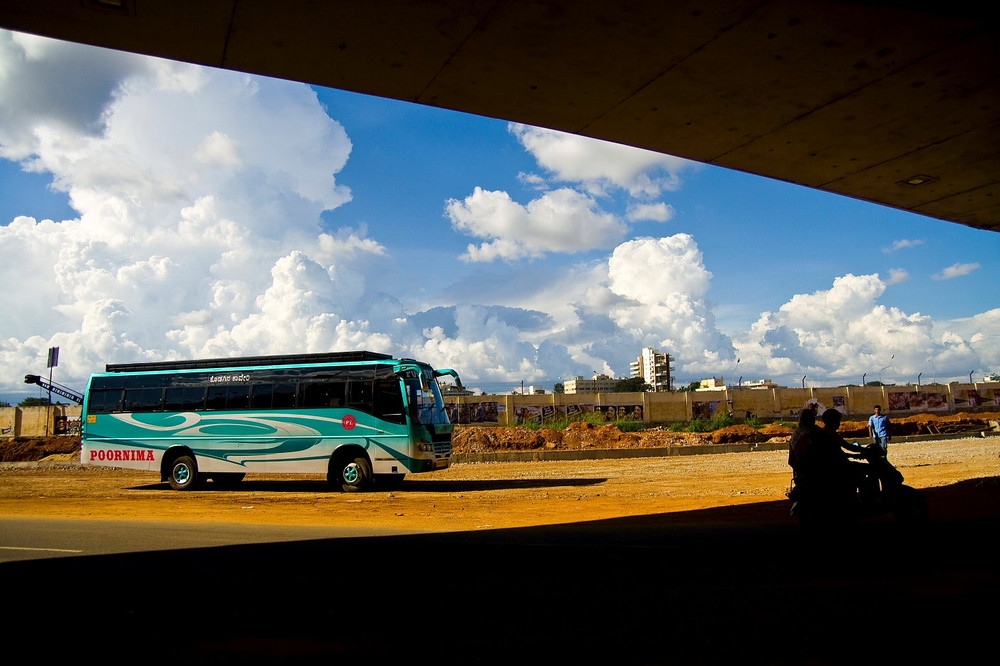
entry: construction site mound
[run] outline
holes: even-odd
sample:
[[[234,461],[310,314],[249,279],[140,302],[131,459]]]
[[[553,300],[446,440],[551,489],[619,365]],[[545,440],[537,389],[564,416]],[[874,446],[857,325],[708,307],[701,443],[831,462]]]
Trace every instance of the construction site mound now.
[[[676,432],[660,428],[653,428],[638,432],[624,432],[614,425],[597,426],[577,421],[561,431],[549,428],[533,429],[525,427],[457,426],[453,442],[455,453],[476,453],[549,449],[557,450],[671,447],[710,444],[751,443],[768,441],[787,442],[794,430],[790,426],[775,423],[756,428],[741,423],[706,433]],[[969,434],[976,435],[985,430],[991,430],[1000,419],[1000,412],[962,413],[951,415],[920,414],[904,417],[891,417],[893,436],[903,436],[949,434]],[[848,441],[865,441],[868,437],[867,421],[843,421],[838,431]]]

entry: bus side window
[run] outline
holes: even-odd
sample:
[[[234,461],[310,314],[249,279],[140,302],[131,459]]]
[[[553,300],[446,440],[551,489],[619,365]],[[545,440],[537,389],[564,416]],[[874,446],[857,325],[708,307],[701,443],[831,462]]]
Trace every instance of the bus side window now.
[[[164,410],[169,411],[179,412],[188,411],[201,411],[204,407],[205,387],[181,387],[179,388],[167,388],[165,392],[164,405]]]
[[[226,401],[227,387],[223,385],[208,386],[205,404],[205,410],[226,410]]]
[[[126,389],[125,394],[125,404],[124,408],[126,412],[145,412],[162,411],[163,388],[138,388],[136,389]]]
[[[340,407],[344,406],[344,398],[346,383],[342,381],[316,381],[302,382],[302,398],[300,406],[304,408],[319,408]]]
[[[297,385],[294,383],[276,383],[274,387],[271,409],[294,409],[296,406],[296,391]]]
[[[205,403],[206,410],[238,410],[247,409],[249,405],[249,385],[217,385],[208,387]]]
[[[377,417],[393,423],[404,424],[406,420],[405,418],[404,403],[399,379],[394,376],[375,380],[373,402],[373,415]]]
[[[122,389],[111,389],[109,390],[92,390],[89,395],[88,402],[88,413],[93,414],[121,412],[122,394]]]
[[[274,393],[274,384],[253,384],[250,405],[254,409],[271,409]]]
[[[226,410],[244,410],[249,408],[250,385],[242,384],[244,385],[229,385],[227,393]]]
[[[351,408],[370,413],[372,412],[372,399],[373,393],[372,388],[373,382],[369,380],[352,380],[349,385],[348,399],[347,406]]]

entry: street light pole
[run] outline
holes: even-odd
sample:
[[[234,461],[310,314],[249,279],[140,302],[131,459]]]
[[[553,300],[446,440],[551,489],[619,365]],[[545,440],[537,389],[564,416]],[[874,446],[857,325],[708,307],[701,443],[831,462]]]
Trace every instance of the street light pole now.
[[[894,358],[894,354],[890,356],[890,361],[888,365],[880,369],[879,374],[879,383],[883,385],[882,378],[882,371],[889,368],[890,367],[892,367],[892,361]]]

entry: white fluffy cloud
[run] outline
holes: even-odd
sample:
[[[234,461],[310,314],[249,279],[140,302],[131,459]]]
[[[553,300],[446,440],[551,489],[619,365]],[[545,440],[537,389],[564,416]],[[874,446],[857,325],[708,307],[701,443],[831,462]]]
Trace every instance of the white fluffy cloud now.
[[[63,347],[64,371],[81,377],[108,361],[163,357],[223,355],[390,345],[391,331],[371,329],[370,320],[390,321],[401,316],[399,306],[376,298],[366,277],[371,259],[385,257],[385,248],[358,230],[323,233],[319,214],[349,201],[351,192],[334,181],[350,154],[351,144],[343,128],[326,115],[308,86],[120,54],[0,31],[0,152],[30,169],[49,173],[80,216],[60,223],[21,216],[0,228],[0,250],[13,260],[0,263],[0,280],[20,287],[0,294],[0,307],[4,312],[0,350],[3,366],[15,373],[37,371],[38,359],[51,344]],[[62,96],[75,96],[79,106],[59,103]],[[367,311],[369,302],[381,305],[377,316]]]
[[[908,313],[877,303],[888,284],[876,275],[848,275],[834,279],[831,289],[805,294],[797,294],[775,312],[765,312],[737,344],[743,367],[759,371],[762,375],[785,376],[801,375],[857,383],[867,374],[867,381],[878,379],[884,373],[884,381],[914,381],[919,373],[933,371],[943,377],[961,374],[963,368],[978,366],[985,360],[991,365],[999,358],[995,341],[1000,330],[1000,316],[992,311],[960,324],[940,332],[929,316]],[[961,335],[954,332],[955,328],[964,329]]]
[[[634,197],[654,197],[679,186],[681,173],[694,167],[694,163],[677,157],[551,130],[512,123],[509,129],[535,158],[540,166],[553,174],[557,180],[582,184],[593,194],[600,195],[610,187],[621,188]]]
[[[597,248],[609,248],[622,239],[627,231],[626,226],[613,215],[600,211],[595,201],[589,196],[568,188],[563,188],[547,193],[523,206],[512,200],[506,192],[488,191],[478,188],[462,201],[450,200],[445,208],[455,230],[477,237],[495,239],[477,246],[470,245],[462,258],[467,261],[490,261],[496,259],[512,260],[527,257],[538,257],[549,252],[575,252]]]
[[[450,200],[445,208],[455,231],[488,241],[477,245],[470,244],[461,259],[471,262],[536,258],[552,252],[573,253],[596,249],[609,249],[624,239],[629,229],[623,219],[602,209],[601,200],[611,193],[624,193],[628,200],[626,217],[629,222],[651,221],[667,222],[675,212],[666,202],[651,200],[679,186],[681,172],[693,168],[693,163],[667,155],[540,128],[511,123],[510,130],[548,175],[519,173],[520,182],[544,193],[526,204],[517,203],[507,192],[485,190],[478,187],[462,201]],[[550,179],[567,185],[547,191]]]

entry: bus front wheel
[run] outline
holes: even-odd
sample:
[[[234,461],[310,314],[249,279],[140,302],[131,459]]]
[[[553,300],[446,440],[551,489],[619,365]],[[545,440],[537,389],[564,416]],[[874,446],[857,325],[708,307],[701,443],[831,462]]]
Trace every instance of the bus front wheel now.
[[[171,466],[168,479],[170,487],[176,490],[191,490],[197,486],[198,478],[197,466],[195,460],[189,456],[180,456],[174,460]]]
[[[342,458],[333,465],[328,480],[345,492],[354,492],[366,490],[370,487],[372,480],[372,470],[366,457],[358,456],[350,458]]]

